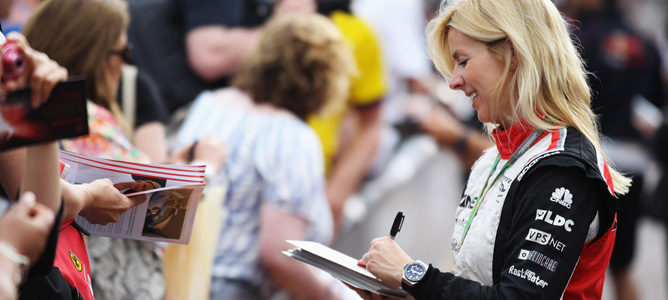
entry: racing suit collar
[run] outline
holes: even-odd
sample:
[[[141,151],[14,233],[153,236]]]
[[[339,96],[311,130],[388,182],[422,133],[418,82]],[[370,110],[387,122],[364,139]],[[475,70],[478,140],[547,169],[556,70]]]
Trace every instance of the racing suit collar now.
[[[492,133],[498,151],[502,159],[507,160],[517,149],[532,132],[535,128],[523,119],[517,122],[509,128],[505,129],[500,126],[494,129]]]

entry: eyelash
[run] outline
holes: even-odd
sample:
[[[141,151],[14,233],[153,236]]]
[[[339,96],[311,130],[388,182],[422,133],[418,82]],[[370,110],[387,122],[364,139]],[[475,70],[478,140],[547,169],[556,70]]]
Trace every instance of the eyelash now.
[[[464,66],[465,66],[469,59],[467,59],[462,61],[457,65]]]

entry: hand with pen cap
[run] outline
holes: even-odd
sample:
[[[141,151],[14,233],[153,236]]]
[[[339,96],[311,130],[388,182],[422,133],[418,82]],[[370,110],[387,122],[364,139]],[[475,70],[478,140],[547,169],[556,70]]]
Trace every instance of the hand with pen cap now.
[[[362,257],[362,261],[366,267],[368,271],[375,275],[375,276],[391,286],[400,287],[402,281],[403,267],[407,264],[414,261],[411,257],[406,254],[392,238],[388,237],[380,237],[382,238],[377,238],[372,241],[369,251]]]
[[[401,287],[403,268],[405,265],[413,261],[398,245],[391,237],[383,237],[374,239],[371,243],[371,246],[369,250],[357,264],[365,268],[371,273],[383,282],[395,287]],[[347,286],[355,291],[359,296],[366,300],[394,299],[395,298],[383,296],[364,290],[353,287],[349,285]]]
[[[390,236],[374,239],[371,243],[371,248],[356,264],[365,268],[380,280],[392,286],[401,287],[401,277],[403,273],[404,266],[413,261],[397,244],[394,239],[401,229],[404,223],[404,213],[399,211],[393,221],[390,230]],[[392,299],[389,297],[382,296],[345,284],[350,288],[354,290],[358,295],[364,299]]]
[[[407,264],[413,261],[398,245],[394,240],[397,234],[401,229],[404,219],[403,212],[399,211],[396,216],[392,224],[389,237],[376,238],[371,242],[371,246],[368,252],[359,260],[358,265],[364,267],[379,279],[384,282],[392,286],[400,287],[402,281],[403,267]],[[354,290],[364,299],[389,299],[388,297],[384,297],[370,292],[349,286],[350,288]]]

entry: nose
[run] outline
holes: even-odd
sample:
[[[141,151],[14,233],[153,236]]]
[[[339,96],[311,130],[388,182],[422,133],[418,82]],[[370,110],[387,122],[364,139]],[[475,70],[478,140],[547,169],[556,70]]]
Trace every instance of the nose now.
[[[464,80],[461,73],[457,68],[454,69],[449,82],[449,87],[454,90],[463,90]]]

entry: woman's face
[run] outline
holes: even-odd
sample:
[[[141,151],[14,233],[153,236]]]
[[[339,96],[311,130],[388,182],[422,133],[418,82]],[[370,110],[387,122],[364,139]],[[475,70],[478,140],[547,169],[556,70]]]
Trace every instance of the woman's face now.
[[[127,34],[123,31],[120,36],[118,41],[112,50],[109,56],[108,61],[108,69],[107,67],[109,77],[112,81],[113,87],[117,88],[120,83],[120,81],[122,74],[122,67],[124,63],[124,59],[120,53],[127,48],[128,44],[127,38]]]
[[[132,190],[139,192],[140,191],[144,191],[152,189],[156,188],[155,187],[150,181],[146,180],[139,180],[141,181],[136,181],[133,185]]]
[[[504,70],[504,64],[493,56],[489,51],[486,44],[470,37],[454,29],[450,29],[447,35],[449,52],[455,63],[450,80],[450,88],[464,91],[467,96],[472,97],[472,106],[477,111],[479,120],[485,122],[509,125],[504,122],[498,116],[504,115],[503,112],[497,112],[495,117],[491,115],[490,106],[495,101],[499,101],[502,99],[495,99],[494,92],[497,84]]]

